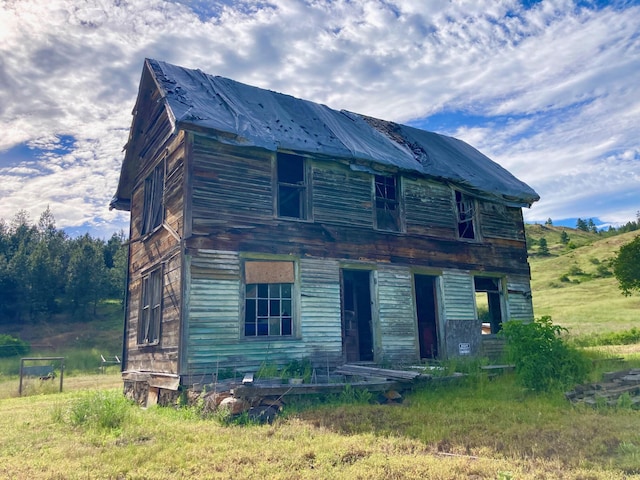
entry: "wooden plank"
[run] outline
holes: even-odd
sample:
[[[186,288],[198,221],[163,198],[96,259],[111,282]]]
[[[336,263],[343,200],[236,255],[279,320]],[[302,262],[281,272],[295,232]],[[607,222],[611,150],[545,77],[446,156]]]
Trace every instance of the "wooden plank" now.
[[[366,390],[372,392],[381,392],[400,388],[399,383],[392,381],[385,381],[381,382],[359,382],[343,383],[321,384],[300,384],[278,385],[266,385],[262,386],[256,385],[240,385],[232,389],[231,393],[236,397],[243,398],[251,397],[270,396],[299,395],[341,393],[348,385],[350,388]]]
[[[340,374],[358,376],[373,377],[384,378],[401,381],[412,381],[421,376],[421,372],[416,372],[397,370],[386,369],[347,364],[336,369],[336,373]]]

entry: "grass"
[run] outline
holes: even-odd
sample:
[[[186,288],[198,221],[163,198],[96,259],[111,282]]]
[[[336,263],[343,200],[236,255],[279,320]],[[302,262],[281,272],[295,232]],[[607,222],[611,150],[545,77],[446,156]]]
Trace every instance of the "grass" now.
[[[291,408],[271,425],[229,425],[194,415],[192,409],[153,408],[141,409],[123,401],[118,388],[78,390],[71,386],[62,394],[46,394],[0,400],[0,478],[120,478],[135,479],[196,478],[357,479],[420,478],[533,479],[537,478],[594,479],[640,478],[640,414],[628,409],[595,410],[572,407],[560,394],[532,395],[518,388],[508,374],[491,381],[481,376],[464,384],[435,388],[422,388],[407,396],[403,405],[332,404],[299,410]],[[106,374],[90,382],[119,376]]]

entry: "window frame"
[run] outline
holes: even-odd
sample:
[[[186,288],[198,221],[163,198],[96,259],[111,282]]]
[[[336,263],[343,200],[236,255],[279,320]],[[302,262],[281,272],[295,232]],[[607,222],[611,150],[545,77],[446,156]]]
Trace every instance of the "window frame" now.
[[[304,221],[309,221],[311,218],[310,176],[308,159],[304,156],[292,153],[281,152],[277,152],[275,156],[274,167],[274,181],[275,197],[274,201],[275,205],[275,217],[282,219]],[[301,161],[302,180],[292,181],[294,182],[282,180],[281,164],[286,160],[288,156],[291,161]],[[283,214],[282,210],[285,204],[283,201],[283,190],[293,191],[297,192],[299,215],[295,216]]]
[[[379,173],[381,174],[374,174],[372,179],[373,183],[373,203],[374,225],[377,230],[392,232],[403,232],[403,223],[401,185],[400,175],[394,174],[392,175]],[[394,227],[389,229],[387,225],[381,225],[381,217],[385,217],[391,219]],[[388,194],[389,179],[393,182],[393,190],[395,194],[392,199]],[[382,204],[382,208],[378,207]]]
[[[479,227],[478,222],[478,206],[476,198],[466,194],[461,191],[456,189],[454,192],[454,198],[456,217],[456,230],[458,239],[466,241],[475,242],[480,241]],[[471,237],[464,233],[468,231],[468,225],[471,226]]]
[[[488,306],[487,317],[488,322],[483,322],[482,329],[482,335],[494,335],[500,332],[507,316],[504,286],[505,282],[504,277],[497,277],[478,274],[473,275],[474,291],[474,300],[476,317],[479,317],[478,300],[478,294],[486,294],[487,308]],[[485,332],[484,327],[488,323],[489,332]]]
[[[144,196],[142,216],[142,221],[140,231],[143,236],[152,233],[162,225],[164,220],[164,203],[165,163],[164,159],[158,163],[144,180],[143,194]]]
[[[299,339],[299,294],[297,282],[298,274],[298,262],[290,258],[285,258],[246,258],[242,263],[241,303],[240,330],[241,339],[248,341],[265,341]],[[276,318],[278,323],[277,332],[271,330],[276,327]],[[266,325],[266,333],[259,332]],[[278,313],[273,315],[273,308],[277,309]],[[253,330],[248,326],[252,324]]]
[[[160,341],[161,328],[163,312],[163,292],[164,286],[162,265],[161,265],[143,274],[141,278],[140,303],[138,321],[137,345],[142,347],[158,345]]]

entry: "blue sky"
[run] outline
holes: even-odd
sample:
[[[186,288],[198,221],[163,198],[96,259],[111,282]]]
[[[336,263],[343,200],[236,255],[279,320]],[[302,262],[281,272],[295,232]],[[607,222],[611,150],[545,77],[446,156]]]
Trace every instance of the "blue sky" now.
[[[154,58],[329,105],[450,135],[464,139],[537,190],[542,200],[524,211],[525,221],[575,225],[575,218],[596,218],[601,225],[627,223],[640,208],[640,3],[636,1],[394,0],[359,0],[185,1],[139,0],[128,2],[53,0],[0,0],[0,187],[0,217],[8,221],[20,209],[26,209],[34,221],[49,205],[59,226],[75,234],[85,232],[106,237],[128,226],[128,214],[107,209],[116,187],[144,58]]]

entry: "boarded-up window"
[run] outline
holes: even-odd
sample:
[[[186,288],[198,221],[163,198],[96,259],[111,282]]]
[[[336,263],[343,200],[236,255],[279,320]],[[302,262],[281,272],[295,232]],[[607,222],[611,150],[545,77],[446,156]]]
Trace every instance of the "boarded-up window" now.
[[[291,336],[293,332],[293,304],[294,266],[293,262],[272,262],[268,261],[245,262],[245,318],[244,333],[246,337],[269,336]]]
[[[156,166],[151,174],[145,179],[144,188],[144,205],[142,215],[142,225],[141,232],[143,235],[149,233],[162,224],[163,218],[163,199],[164,177],[164,160]]]
[[[277,158],[277,195],[277,209],[279,217],[284,217],[300,219],[306,219],[308,215],[307,197],[308,199],[306,167],[304,158],[297,155],[278,153]]]
[[[475,226],[476,210],[476,204],[474,199],[458,191],[455,192],[457,216],[459,238],[470,239],[476,239],[476,230]]]
[[[376,227],[381,230],[400,231],[400,216],[399,193],[397,178],[396,176],[391,176],[375,175],[374,183],[375,197]]]
[[[156,344],[159,342],[161,318],[162,314],[162,268],[157,268],[148,274],[142,277],[141,306],[138,329],[138,344],[143,345]]]

